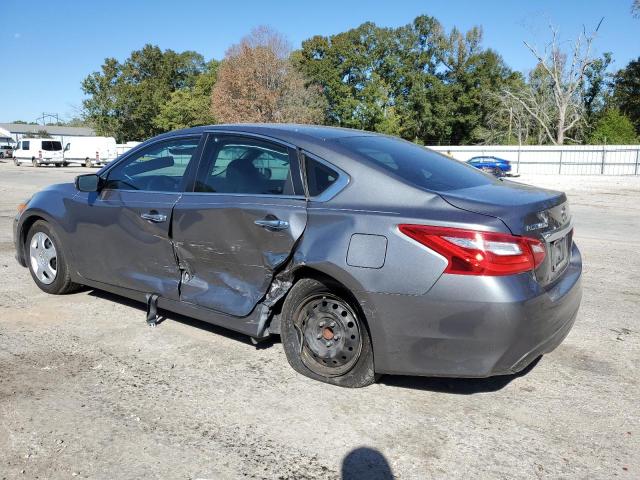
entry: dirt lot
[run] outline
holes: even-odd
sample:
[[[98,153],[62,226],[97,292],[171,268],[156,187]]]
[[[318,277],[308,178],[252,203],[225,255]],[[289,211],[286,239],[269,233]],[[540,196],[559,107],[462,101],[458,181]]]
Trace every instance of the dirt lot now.
[[[482,380],[454,380],[387,376],[370,388],[350,391],[314,382],[292,372],[278,342],[256,349],[246,338],[175,315],[154,330],[146,326],[141,306],[108,294],[89,290],[65,297],[48,296],[37,289],[26,270],[16,265],[11,238],[11,224],[16,204],[46,184],[70,180],[84,168],[33,168],[0,161],[0,478],[313,478],[475,478],[640,478],[640,205],[640,178],[530,177],[519,180],[567,190],[574,208],[577,241],[584,254],[584,299],[576,325],[564,343],[523,375]]]

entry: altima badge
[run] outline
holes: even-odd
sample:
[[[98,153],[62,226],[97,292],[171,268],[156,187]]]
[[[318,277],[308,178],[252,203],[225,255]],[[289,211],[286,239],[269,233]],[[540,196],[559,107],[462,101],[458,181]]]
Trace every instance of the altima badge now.
[[[541,211],[536,214],[540,222],[534,224],[528,225],[524,228],[528,231],[538,230],[546,228],[549,226],[549,220],[548,213],[545,211]]]

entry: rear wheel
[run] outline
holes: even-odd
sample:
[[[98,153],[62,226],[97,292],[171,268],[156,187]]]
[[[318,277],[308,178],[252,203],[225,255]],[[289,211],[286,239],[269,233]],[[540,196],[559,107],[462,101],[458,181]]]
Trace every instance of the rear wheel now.
[[[41,166],[40,165],[36,159],[34,158],[36,157],[32,158],[32,165],[37,168],[37,167]]]
[[[88,158],[86,158],[85,161],[85,167],[90,168],[92,167],[92,163],[90,159]]]
[[[312,279],[302,279],[293,286],[284,303],[281,320],[281,338],[289,364],[298,372],[311,378],[332,384],[351,388],[368,386],[376,381],[373,360],[373,353],[369,334],[364,319],[347,294],[329,282]]]
[[[40,220],[35,222],[29,231],[25,245],[25,250],[28,256],[28,266],[33,279],[40,289],[51,294],[63,294],[71,292],[77,289],[78,285],[71,281],[68,264],[64,255],[61,243],[56,234],[47,222]]]
[[[14,160],[14,165],[16,166],[20,166],[20,163],[18,159],[14,157],[13,162]]]

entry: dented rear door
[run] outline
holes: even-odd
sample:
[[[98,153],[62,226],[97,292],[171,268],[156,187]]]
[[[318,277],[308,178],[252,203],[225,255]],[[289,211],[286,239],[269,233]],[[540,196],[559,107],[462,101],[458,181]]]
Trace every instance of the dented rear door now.
[[[193,190],[184,194],[175,206],[173,221],[173,240],[179,267],[182,272],[180,300],[228,314],[241,317],[249,314],[266,293],[276,272],[287,262],[306,226],[306,204],[295,150],[290,146],[255,136],[219,134],[211,133],[208,140]]]

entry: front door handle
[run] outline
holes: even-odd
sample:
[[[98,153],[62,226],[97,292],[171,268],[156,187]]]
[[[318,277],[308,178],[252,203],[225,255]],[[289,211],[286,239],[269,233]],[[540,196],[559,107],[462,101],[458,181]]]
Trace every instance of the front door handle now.
[[[159,223],[164,222],[167,220],[167,216],[165,214],[161,214],[156,212],[147,212],[149,213],[144,213],[139,216],[144,219],[154,223]]]
[[[264,219],[262,220],[257,220],[253,223],[268,230],[275,231],[283,230],[289,228],[289,222],[277,219]]]

